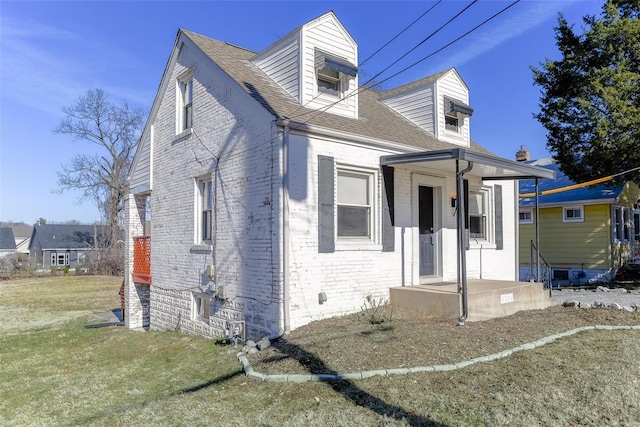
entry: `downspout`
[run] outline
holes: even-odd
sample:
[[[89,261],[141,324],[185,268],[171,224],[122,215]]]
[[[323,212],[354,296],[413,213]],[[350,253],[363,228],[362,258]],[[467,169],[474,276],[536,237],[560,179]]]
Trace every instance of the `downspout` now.
[[[539,223],[540,219],[539,214],[539,181],[537,177],[535,180],[535,228],[536,250],[536,281],[540,282],[540,251],[539,228]],[[551,291],[551,285],[550,287],[550,293]]]
[[[458,204],[457,215],[458,247],[458,290],[462,295],[462,314],[457,325],[463,326],[468,316],[468,303],[467,286],[466,263],[465,225],[465,217],[464,188],[464,183],[463,176],[473,168],[473,162],[468,162],[468,166],[463,170],[459,172],[459,160],[456,160],[456,175],[457,197]]]
[[[287,335],[290,331],[290,292],[289,285],[290,281],[289,274],[289,254],[290,250],[289,243],[289,175],[288,167],[289,159],[289,122],[287,120],[280,122],[283,126],[283,163],[282,186],[283,190],[282,195],[283,223],[283,230],[282,234],[283,242],[282,264],[283,268],[283,333]]]

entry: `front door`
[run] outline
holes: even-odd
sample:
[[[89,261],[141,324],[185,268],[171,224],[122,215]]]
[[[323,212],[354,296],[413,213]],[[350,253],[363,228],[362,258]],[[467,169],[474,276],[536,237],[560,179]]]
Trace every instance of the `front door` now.
[[[418,208],[419,214],[419,276],[431,276],[435,275],[435,260],[436,236],[434,233],[434,208],[433,187],[423,186],[419,186],[419,204]]]

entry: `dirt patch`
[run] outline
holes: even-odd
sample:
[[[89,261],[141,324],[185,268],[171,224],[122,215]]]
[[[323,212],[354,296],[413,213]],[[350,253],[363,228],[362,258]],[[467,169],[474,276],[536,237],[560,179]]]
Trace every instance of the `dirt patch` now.
[[[364,320],[359,313],[315,322],[300,328],[273,343],[272,347],[250,356],[249,360],[254,370],[267,374],[330,374],[356,372],[366,370],[401,368],[455,363],[509,349],[553,334],[588,325],[640,325],[638,313],[630,313],[623,310],[599,309],[583,309],[572,307],[553,306],[547,309],[520,312],[511,316],[479,322],[467,322],[465,326],[457,326],[456,320],[433,317],[426,314],[400,308],[394,309],[392,321],[373,325]]]

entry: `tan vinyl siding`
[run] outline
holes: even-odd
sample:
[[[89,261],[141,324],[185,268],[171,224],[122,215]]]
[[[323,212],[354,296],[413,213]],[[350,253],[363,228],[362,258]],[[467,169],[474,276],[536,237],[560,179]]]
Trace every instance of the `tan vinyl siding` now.
[[[544,259],[553,267],[581,268],[583,263],[585,269],[609,269],[611,265],[611,238],[610,205],[586,205],[584,209],[584,222],[566,223],[562,221],[563,207],[541,208],[540,213],[541,219],[539,228],[540,232],[540,252]],[[530,243],[533,239],[535,245],[535,209],[534,212],[534,224],[520,224],[520,264],[525,265],[529,264],[530,256]]]

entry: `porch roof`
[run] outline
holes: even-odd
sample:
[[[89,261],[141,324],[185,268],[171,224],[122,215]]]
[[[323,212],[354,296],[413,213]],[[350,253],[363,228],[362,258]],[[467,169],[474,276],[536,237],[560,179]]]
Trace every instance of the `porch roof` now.
[[[426,166],[430,168],[452,173],[456,172],[456,160],[462,160],[473,163],[473,168],[465,175],[477,176],[489,180],[539,179],[555,179],[555,171],[548,169],[506,159],[488,154],[472,151],[462,148],[449,149],[418,152],[385,156],[380,157],[381,166],[408,165]]]

